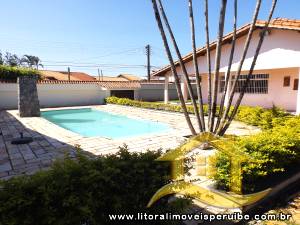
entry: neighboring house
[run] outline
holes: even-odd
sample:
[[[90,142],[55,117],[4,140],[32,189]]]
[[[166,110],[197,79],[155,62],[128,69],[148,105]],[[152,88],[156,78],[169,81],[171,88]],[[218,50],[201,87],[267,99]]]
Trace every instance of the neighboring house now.
[[[121,77],[107,76],[102,76],[95,78],[99,81],[129,81],[126,79]]]
[[[277,106],[289,111],[295,111],[300,115],[300,93],[299,89],[300,67],[300,20],[295,20],[278,18],[271,21],[270,26],[259,54],[255,68],[245,95],[242,102],[243,105],[268,107]],[[260,33],[265,23],[264,21],[257,21],[256,27],[242,70],[242,74],[236,93],[245,81],[245,76],[249,71],[250,67],[258,41]],[[228,64],[231,47],[232,32],[223,37],[221,64],[220,86],[218,99],[219,101],[224,84],[225,74]],[[232,68],[232,75],[234,76],[237,70],[248,32],[250,28],[250,23],[237,30],[237,39]],[[206,47],[197,49],[198,63],[201,76],[204,102],[207,103],[208,83],[208,76],[206,54]],[[174,82],[169,65],[151,74],[153,77],[165,77],[165,102],[168,102],[168,90],[169,82]],[[183,57],[187,70],[190,76],[194,76],[193,57],[191,53]],[[210,44],[211,53],[212,71],[214,68],[214,61],[216,45],[216,41]],[[181,82],[185,99],[187,99],[188,95],[186,84],[183,78]],[[182,76],[182,72],[178,62],[176,62],[176,67],[178,74]],[[226,100],[229,100],[227,95]]]
[[[118,75],[118,78],[122,78],[128,81],[139,81],[144,80],[140,77],[135,75],[129,74],[122,74]]]
[[[67,71],[56,71],[44,70],[40,70],[41,75],[43,76],[45,80],[61,80],[59,81],[65,80],[69,80],[69,75]],[[70,72],[70,80],[73,81],[96,81],[96,78],[85,73],[81,72]]]
[[[96,78],[97,80],[104,81],[140,81],[144,80],[140,77],[134,75],[128,74],[121,74],[117,76],[100,76]]]

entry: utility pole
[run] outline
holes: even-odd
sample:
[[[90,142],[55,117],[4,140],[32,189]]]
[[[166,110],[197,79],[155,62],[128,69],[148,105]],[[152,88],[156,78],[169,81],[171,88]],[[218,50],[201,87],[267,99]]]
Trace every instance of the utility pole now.
[[[101,76],[103,82],[103,73],[101,69]]]
[[[101,81],[100,75],[100,71],[98,67],[98,80]]]
[[[70,67],[68,67],[68,81],[70,81],[70,76],[71,78],[70,71]]]
[[[147,80],[150,81],[151,67],[150,62],[151,48],[149,44],[144,48],[146,48],[147,62]]]

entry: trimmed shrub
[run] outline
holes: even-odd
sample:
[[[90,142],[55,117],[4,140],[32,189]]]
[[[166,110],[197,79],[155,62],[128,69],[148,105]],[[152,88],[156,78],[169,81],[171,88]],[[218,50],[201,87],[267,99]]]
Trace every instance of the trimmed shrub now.
[[[247,137],[238,137],[236,143],[239,147],[239,148],[251,156],[257,163],[245,163],[242,165],[243,181],[243,186],[244,192],[254,192],[269,187],[273,184],[285,178],[288,174],[299,170],[297,165],[300,163],[300,117],[289,117],[284,120],[280,119],[276,126],[273,122],[273,128],[264,131],[258,134]],[[216,164],[217,170],[213,178],[217,181],[218,187],[222,189],[228,189],[230,180],[230,162],[228,157],[222,153],[217,154]]]
[[[19,76],[36,75],[40,77],[41,78],[40,74],[38,70],[28,69],[29,68],[14,67],[2,65],[0,65],[0,80],[16,81]]]
[[[273,120],[280,118],[284,118],[290,115],[283,110],[279,108],[274,106],[270,109],[265,109],[261,107],[240,106],[240,107],[237,114],[235,119],[246,123],[250,125],[257,126],[264,129],[269,129],[273,127],[277,123],[273,123]]]
[[[273,120],[277,118],[283,118],[289,115],[286,112],[276,107],[269,109],[265,109],[261,107],[240,106],[237,114],[235,119],[239,121],[243,122],[249,125],[258,126],[264,129],[268,129],[273,127]],[[146,102],[133,100],[125,98],[111,97],[106,98],[106,103],[113,104],[123,105],[137,107],[151,109],[162,110],[174,112],[182,112],[181,105],[166,104],[158,102]],[[187,109],[189,113],[193,114],[194,112],[193,106],[187,104]],[[204,104],[204,113],[207,117],[208,111],[208,106]],[[217,114],[219,109],[217,108]]]
[[[62,162],[56,162],[51,170],[37,173],[31,176],[18,177],[10,180],[1,182],[0,199],[0,224],[5,225],[45,225],[52,225],[114,224],[141,224],[141,221],[110,221],[108,215],[111,214],[133,214],[136,216],[138,212],[157,213],[175,212],[178,213],[190,202],[186,200],[178,200],[172,203],[168,203],[167,199],[163,199],[152,207],[148,209],[146,206],[153,194],[164,185],[169,182],[169,165],[154,160],[162,154],[160,152],[134,153],[128,153],[126,146],[116,154],[106,156],[102,156],[96,159],[88,159],[80,155],[77,160],[66,159]],[[170,224],[170,221],[156,221],[150,224]],[[142,224],[148,224],[147,221]]]

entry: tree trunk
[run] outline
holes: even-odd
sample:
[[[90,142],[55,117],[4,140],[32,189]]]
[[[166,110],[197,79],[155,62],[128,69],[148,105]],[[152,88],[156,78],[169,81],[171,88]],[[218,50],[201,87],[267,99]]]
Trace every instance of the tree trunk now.
[[[204,114],[203,105],[203,101],[201,85],[201,80],[200,76],[199,71],[197,60],[196,48],[195,33],[195,29],[193,11],[193,5],[192,0],[189,0],[189,14],[190,20],[191,34],[193,54],[193,60],[195,73],[197,89],[197,93],[199,105],[199,109],[201,126],[201,132],[204,132],[206,128],[205,127]]]
[[[257,46],[255,52],[254,56],[249,73],[247,76],[245,84],[244,84],[241,92],[233,110],[226,124],[220,133],[222,135],[223,135],[230,125],[232,121],[236,115],[237,112],[244,95],[247,87],[249,83],[250,79],[251,75],[252,76],[259,53],[262,45],[268,28],[272,17],[277,3],[277,0],[273,0],[272,5],[268,18],[268,20],[264,27],[262,32],[260,34],[260,38]]]
[[[192,86],[184,63],[179,49],[175,38],[167,17],[164,10],[161,0],[158,0],[159,6],[159,8],[161,12],[163,20],[166,26],[170,36],[170,38],[172,42],[175,49],[176,53],[178,57],[179,63],[183,73],[185,79],[187,83],[187,86],[188,90],[192,103],[194,110],[194,111],[200,132],[201,130],[201,124],[200,117],[197,104],[195,98],[192,88]]]
[[[211,100],[212,92],[212,78],[211,67],[211,63],[210,44],[209,32],[208,17],[208,0],[205,0],[205,9],[204,13],[205,17],[205,24],[206,42],[206,53],[207,57],[208,75],[208,130],[211,126],[210,122],[211,120],[211,108],[212,98]]]
[[[225,98],[228,90],[228,86],[231,79],[230,80],[231,74],[231,68],[233,60],[234,52],[235,52],[236,40],[237,21],[237,0],[235,0],[234,3],[234,18],[232,43],[230,44],[232,45],[229,59],[228,68],[225,77],[225,81],[224,88],[220,103],[219,113],[216,125],[214,132],[216,133],[219,127],[222,116],[224,110]]]
[[[152,0],[152,3],[155,16],[158,27],[160,31],[163,42],[165,48],[166,54],[169,60],[171,67],[172,73],[174,77],[176,87],[178,96],[180,101],[183,112],[188,125],[192,135],[196,135],[197,134],[193,126],[189,115],[187,111],[186,105],[183,97],[179,79],[176,69],[173,59],[168,43],[164,29],[162,23],[158,9],[157,3],[156,0]]]
[[[211,126],[209,128],[210,132],[213,132],[214,128],[215,117],[216,113],[217,101],[218,94],[219,78],[220,63],[221,55],[222,43],[224,30],[225,14],[226,10],[227,0],[222,0],[220,12],[219,24],[218,37],[216,49],[215,63],[214,76],[214,88],[212,102],[212,109],[210,119],[211,120],[210,123]]]
[[[219,128],[217,134],[220,134],[220,131],[223,129],[230,110],[231,105],[234,95],[237,83],[240,76],[243,64],[245,60],[252,37],[255,27],[261,4],[261,0],[257,0],[256,6],[253,17],[252,21],[247,37],[243,51],[241,60],[240,61],[235,79],[231,88],[230,93],[229,100],[227,104],[221,120],[221,123]]]

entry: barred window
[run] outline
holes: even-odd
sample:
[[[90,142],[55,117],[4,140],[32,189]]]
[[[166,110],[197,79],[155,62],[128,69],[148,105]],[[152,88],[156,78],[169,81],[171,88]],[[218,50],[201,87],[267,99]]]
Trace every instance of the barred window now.
[[[299,83],[299,79],[294,79],[294,83],[293,90],[298,90],[299,86],[298,88]]]
[[[247,87],[245,91],[245,93],[258,94],[267,94],[268,92],[268,86],[269,74],[252,74],[250,77],[250,79]],[[248,75],[240,75],[237,85],[234,91],[238,93],[241,92],[244,85],[246,81],[246,79]],[[225,81],[225,76],[222,76],[220,79],[220,92],[222,92],[224,91]],[[235,76],[234,74],[231,78],[231,85],[233,85],[233,82],[235,78]]]
[[[290,85],[290,76],[285,76],[284,79],[283,86],[285,87],[289,87]]]

